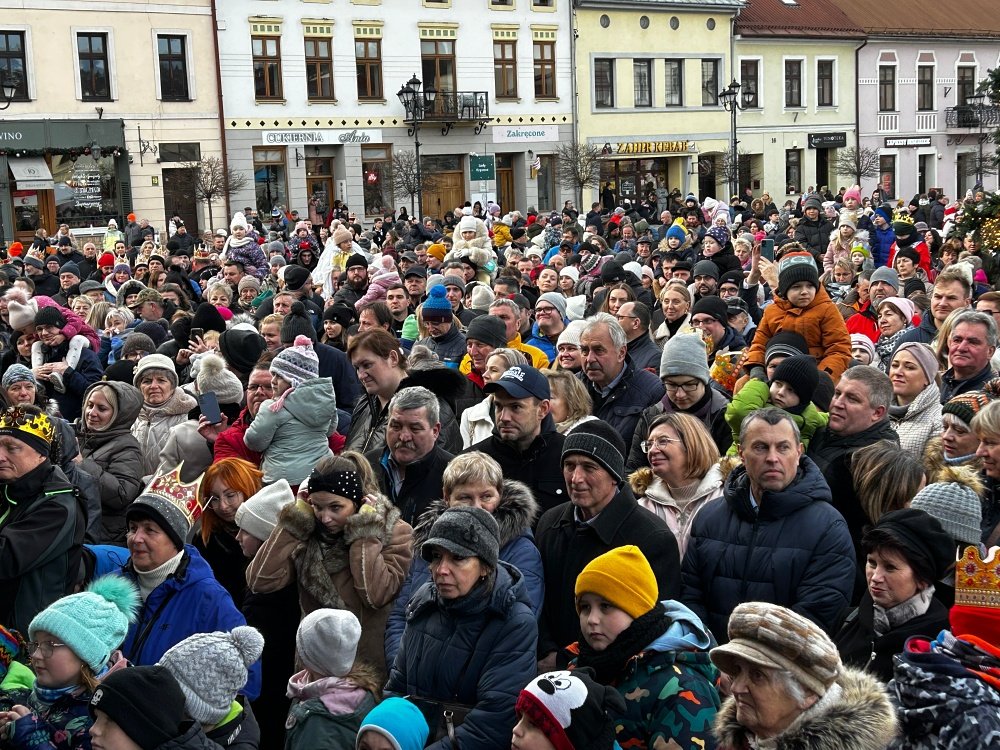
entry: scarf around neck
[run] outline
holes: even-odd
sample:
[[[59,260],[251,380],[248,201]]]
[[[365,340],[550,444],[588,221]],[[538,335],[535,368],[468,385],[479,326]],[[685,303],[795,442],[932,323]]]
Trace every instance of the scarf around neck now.
[[[628,662],[666,632],[671,622],[662,603],[657,602],[653,609],[637,618],[603,651],[595,651],[582,636],[579,643],[578,667],[590,667],[595,670],[597,682],[606,685],[613,685],[620,679]]]

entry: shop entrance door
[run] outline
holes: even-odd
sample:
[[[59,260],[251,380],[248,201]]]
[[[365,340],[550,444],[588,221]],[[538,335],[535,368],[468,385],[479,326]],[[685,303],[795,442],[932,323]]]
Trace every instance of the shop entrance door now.
[[[318,233],[318,227],[325,224],[332,206],[334,190],[333,179],[333,158],[307,158],[306,162],[308,202],[308,216]]]
[[[163,227],[167,227],[170,218],[176,214],[183,220],[188,234],[200,239],[201,232],[199,223],[198,208],[193,188],[194,181],[196,177],[194,168],[163,168],[162,173],[165,216]],[[220,227],[228,228],[228,220],[226,216],[217,217],[213,216],[219,227],[208,227],[212,231]]]
[[[821,186],[830,186],[829,176],[830,168],[830,153],[831,149],[823,148],[816,148],[816,186],[818,190]]]
[[[509,154],[497,154],[496,159],[496,172],[498,201],[504,213],[508,213],[516,208],[516,198],[514,181],[513,156]]]
[[[15,189],[12,194],[14,225],[14,239],[20,242],[26,248],[30,245],[34,238],[36,230],[42,228],[46,229],[50,235],[55,233],[58,227],[55,217],[54,191],[50,190],[19,190]]]

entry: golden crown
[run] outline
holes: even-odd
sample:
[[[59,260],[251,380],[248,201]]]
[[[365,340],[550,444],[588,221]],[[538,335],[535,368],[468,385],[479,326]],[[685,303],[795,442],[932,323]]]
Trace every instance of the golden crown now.
[[[43,413],[29,413],[20,408],[12,408],[0,413],[0,430],[22,432],[33,435],[50,446],[54,436],[54,427],[48,416]]]
[[[900,209],[894,212],[893,221],[901,223],[914,224],[913,218],[906,209]]]
[[[955,603],[962,605],[1000,609],[1000,547],[991,547],[985,560],[981,558],[977,547],[968,546],[956,564],[955,575],[956,582]]]
[[[199,500],[199,495],[198,491],[203,475],[199,475],[193,482],[185,483],[181,480],[181,470],[183,461],[170,472],[157,476],[150,484],[142,494],[148,496],[154,496],[159,497],[178,508],[185,516],[191,525],[202,516],[203,507]]]

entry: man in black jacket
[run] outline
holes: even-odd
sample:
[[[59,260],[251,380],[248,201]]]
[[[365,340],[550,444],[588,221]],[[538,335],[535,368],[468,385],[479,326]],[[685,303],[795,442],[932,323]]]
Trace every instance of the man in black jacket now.
[[[495,430],[489,438],[471,446],[468,451],[480,451],[490,456],[500,464],[505,478],[521,481],[530,486],[542,512],[566,502],[567,496],[560,464],[565,437],[557,432],[551,414],[549,381],[536,369],[526,365],[509,368],[500,379],[486,385],[483,392],[493,395]]]
[[[386,431],[386,448],[370,451],[365,456],[376,475],[382,492],[399,508],[403,521],[413,525],[430,504],[443,496],[443,472],[453,455],[435,445],[441,428],[438,400],[434,393],[423,387],[417,386],[400,390],[389,403],[389,413]]]
[[[822,215],[822,200],[817,194],[810,194],[803,202],[803,216],[796,229],[794,239],[808,248],[817,260],[818,265],[822,266],[822,257],[825,253],[830,241],[830,236],[834,229],[834,225]]]
[[[651,565],[658,583],[658,600],[675,599],[679,591],[679,557],[676,539],[664,521],[638,504],[625,479],[624,459],[625,446],[620,435],[608,424],[597,419],[581,423],[566,436],[562,454],[562,470],[571,501],[546,511],[538,524],[536,538],[544,566],[545,595],[539,630],[540,672],[566,663],[565,647],[580,639],[579,619],[575,607],[575,583],[578,575],[588,563],[598,556],[623,545],[637,545]]]

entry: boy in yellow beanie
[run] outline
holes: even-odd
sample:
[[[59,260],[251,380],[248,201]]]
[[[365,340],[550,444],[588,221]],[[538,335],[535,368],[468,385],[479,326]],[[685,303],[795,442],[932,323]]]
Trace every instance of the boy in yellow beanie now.
[[[697,616],[677,600],[657,601],[658,584],[648,561],[637,546],[620,546],[592,560],[576,578],[575,595],[583,640],[568,649],[577,655],[570,667],[589,667],[595,671],[597,682],[614,686],[624,699],[626,708],[622,716],[614,716],[618,729],[617,740],[624,747],[641,749],[670,745],[686,750],[715,747],[710,728],[721,703],[715,685],[718,674],[707,653],[716,642]]]

